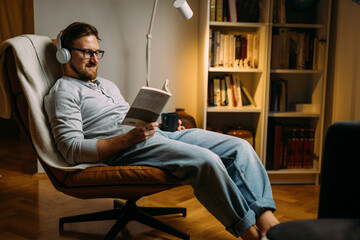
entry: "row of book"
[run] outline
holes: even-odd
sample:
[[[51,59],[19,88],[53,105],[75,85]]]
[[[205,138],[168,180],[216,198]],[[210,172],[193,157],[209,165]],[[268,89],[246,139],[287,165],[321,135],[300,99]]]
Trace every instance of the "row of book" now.
[[[251,0],[253,1],[245,0],[210,0],[210,21],[227,22],[259,22],[260,8],[259,0]]]
[[[319,62],[319,57],[320,45],[319,38],[312,32],[300,32],[287,28],[275,28],[272,38],[272,44],[271,67],[273,69],[309,69],[316,70],[320,69]]]
[[[248,90],[240,80],[240,76],[231,74],[222,78],[216,77],[209,80],[208,93],[208,106],[217,107],[236,107],[251,106],[256,107],[256,103]]]
[[[218,31],[212,31],[210,28],[209,41],[209,59],[210,67],[238,68],[258,68],[259,64],[259,34],[222,33]]]
[[[270,130],[269,128],[269,146],[266,166],[267,170],[272,170],[298,168],[313,169],[314,150],[314,146],[315,128],[292,127],[283,125],[276,125]]]
[[[270,89],[270,111],[273,112],[284,112],[288,111],[288,81],[283,79],[277,79],[275,80],[271,80]]]

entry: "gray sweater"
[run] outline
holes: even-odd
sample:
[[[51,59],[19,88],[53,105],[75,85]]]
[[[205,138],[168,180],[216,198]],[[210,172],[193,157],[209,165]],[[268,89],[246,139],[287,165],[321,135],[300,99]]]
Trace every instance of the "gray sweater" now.
[[[129,109],[129,104],[125,101],[118,88],[113,82],[99,77],[95,79],[95,84],[64,76],[57,81],[44,99],[45,108],[50,124],[55,142],[58,149],[67,162],[71,165],[82,163],[98,162],[97,140],[116,136],[125,133],[133,127],[120,125]]]

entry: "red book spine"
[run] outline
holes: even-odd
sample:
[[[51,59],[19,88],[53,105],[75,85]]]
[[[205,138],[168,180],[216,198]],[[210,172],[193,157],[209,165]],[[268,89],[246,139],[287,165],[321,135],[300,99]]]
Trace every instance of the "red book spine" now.
[[[294,168],[295,166],[295,159],[296,141],[296,134],[297,130],[294,128],[289,131],[288,143],[287,152],[287,157],[286,162],[287,168]]]
[[[304,145],[304,129],[299,129],[297,132],[296,141],[295,158],[295,168],[302,168],[303,161]]]
[[[313,168],[313,159],[314,149],[314,145],[315,129],[308,129],[305,131],[304,146],[304,151],[303,168],[305,168],[309,169]]]
[[[237,105],[236,95],[235,92],[235,85],[233,77],[233,75],[230,75],[230,80],[231,86],[232,96],[233,106],[236,107]],[[230,98],[229,100],[231,100]]]

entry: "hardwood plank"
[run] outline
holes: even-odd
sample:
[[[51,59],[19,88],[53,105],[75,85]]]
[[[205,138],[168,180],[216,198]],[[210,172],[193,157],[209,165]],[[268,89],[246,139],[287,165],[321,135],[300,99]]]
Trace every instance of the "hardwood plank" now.
[[[28,143],[21,141],[0,142],[0,234],[2,239],[102,239],[115,221],[108,221],[65,224],[64,231],[59,230],[58,225],[59,218],[78,214],[110,209],[113,205],[112,199],[104,199],[82,200],[65,195],[55,190],[45,174],[36,174],[36,156]],[[189,233],[192,239],[199,240],[230,240],[235,238],[225,230],[223,226],[200,204],[194,196],[191,187],[187,186],[181,187],[143,198],[139,201],[139,205],[150,206],[179,206],[187,208],[188,214],[185,218],[180,215],[163,216],[158,218],[173,226]],[[317,210],[319,186],[307,185],[273,185],[273,192],[274,198],[278,208],[275,214],[281,222],[304,219],[314,219],[317,215]],[[176,239],[169,235],[132,221],[117,237],[117,239],[130,240],[140,239],[145,240],[157,240]]]

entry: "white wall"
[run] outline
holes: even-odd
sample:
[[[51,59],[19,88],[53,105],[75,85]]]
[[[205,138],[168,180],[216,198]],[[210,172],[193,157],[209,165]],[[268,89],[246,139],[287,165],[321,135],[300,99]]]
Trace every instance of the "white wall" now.
[[[99,75],[115,82],[128,102],[132,102],[141,86],[145,85],[146,75],[145,53],[146,45],[146,35],[148,31],[152,11],[153,1],[147,0],[107,0],[103,1],[93,0],[34,0],[35,22],[35,33],[55,38],[59,31],[76,21],[88,22],[98,28],[101,40],[100,47],[105,50],[105,55],[99,66]],[[178,14],[176,9],[172,7],[174,0],[159,0],[152,32],[151,71],[151,86],[161,88],[166,78],[170,80],[170,89],[173,95],[164,111],[174,111],[176,107],[182,107],[191,115],[196,116],[197,108],[198,44],[198,0],[187,0],[194,13],[193,18],[185,22]]]
[[[328,74],[327,93],[326,110],[325,127],[327,127],[332,123],[343,120],[360,120],[360,33],[360,6],[350,0],[334,0],[333,2],[329,57]]]

